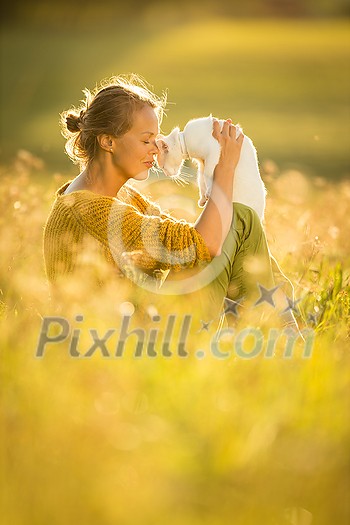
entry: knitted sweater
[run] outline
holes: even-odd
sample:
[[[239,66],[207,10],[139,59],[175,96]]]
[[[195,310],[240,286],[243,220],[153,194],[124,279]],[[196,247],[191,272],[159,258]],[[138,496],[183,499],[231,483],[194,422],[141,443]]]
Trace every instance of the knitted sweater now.
[[[97,194],[87,190],[79,190],[65,195],[64,192],[71,182],[67,182],[57,191],[55,200],[44,229],[44,254],[47,277],[53,283],[61,276],[74,272],[86,259],[93,265],[94,254],[98,254],[114,268],[122,271],[127,259],[126,255],[131,254],[133,263],[150,273],[155,270],[163,270],[172,269],[176,271],[186,268],[191,268],[201,262],[210,261],[211,257],[203,239],[193,225],[183,220],[178,220],[163,212],[158,206],[147,199],[130,186],[124,185],[115,198]]]

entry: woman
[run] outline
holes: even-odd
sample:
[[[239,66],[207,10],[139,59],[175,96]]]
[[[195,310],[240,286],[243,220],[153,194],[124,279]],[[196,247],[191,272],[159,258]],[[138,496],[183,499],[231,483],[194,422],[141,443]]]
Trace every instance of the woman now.
[[[45,227],[44,238],[44,251],[47,277],[53,285],[65,276],[72,275],[86,281],[83,271],[88,266],[98,266],[97,260],[104,260],[110,269],[117,272],[124,271],[132,265],[142,271],[147,283],[158,282],[154,277],[164,270],[172,270],[197,283],[193,289],[180,288],[184,293],[192,291],[202,304],[210,304],[212,316],[221,309],[226,296],[236,299],[257,290],[257,281],[270,290],[274,285],[270,255],[261,223],[253,210],[241,204],[232,204],[233,177],[239,158],[243,140],[243,133],[236,139],[236,129],[229,118],[220,132],[219,122],[214,122],[213,135],[221,145],[221,157],[215,169],[212,191],[206,206],[194,224],[173,218],[130,186],[129,179],[142,180],[147,179],[149,170],[154,165],[158,151],[156,143],[166,99],[155,96],[139,78],[114,77],[94,92],[85,91],[86,99],[81,108],[62,113],[62,131],[67,140],[66,151],[73,162],[79,163],[82,170],[77,177],[60,188]],[[259,262],[257,273],[247,270],[245,262],[254,256]],[[285,295],[280,308],[287,305]]]

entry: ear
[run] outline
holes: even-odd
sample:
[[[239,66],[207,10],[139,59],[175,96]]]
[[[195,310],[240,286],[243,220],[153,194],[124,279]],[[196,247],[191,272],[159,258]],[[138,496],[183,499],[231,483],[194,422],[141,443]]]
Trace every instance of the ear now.
[[[161,135],[157,135],[159,136],[156,139],[156,144],[159,150],[165,152],[169,151],[169,149],[168,145],[164,139],[165,138]]]
[[[110,151],[113,144],[112,138],[110,135],[102,134],[97,137],[98,139],[99,144],[101,148],[107,151]]]
[[[179,135],[180,129],[179,127],[175,127],[168,136],[172,138],[173,139],[177,140]]]

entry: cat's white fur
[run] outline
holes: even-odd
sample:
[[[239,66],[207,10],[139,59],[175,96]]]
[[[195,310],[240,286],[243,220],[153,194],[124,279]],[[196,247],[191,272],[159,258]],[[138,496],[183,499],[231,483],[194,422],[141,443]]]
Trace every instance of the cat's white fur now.
[[[158,135],[157,144],[159,150],[158,159],[158,164],[167,176],[175,177],[180,174],[184,160],[189,159],[196,161],[198,168],[197,172],[200,197],[198,205],[203,207],[210,193],[214,169],[218,162],[220,154],[220,144],[212,135],[213,127],[213,118],[211,114],[209,117],[199,118],[191,120],[187,123],[182,132],[176,126],[168,136]],[[256,150],[250,138],[245,135],[239,161],[235,171],[233,191],[233,201],[242,203],[254,209],[262,221],[264,217],[266,198],[266,190],[260,175]],[[237,126],[236,136],[243,131]],[[221,128],[225,120],[219,120]]]

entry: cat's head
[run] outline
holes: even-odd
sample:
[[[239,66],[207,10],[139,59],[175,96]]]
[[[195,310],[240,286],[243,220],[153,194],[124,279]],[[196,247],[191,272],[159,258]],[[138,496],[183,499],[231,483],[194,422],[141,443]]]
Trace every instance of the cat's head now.
[[[183,158],[179,136],[180,129],[177,127],[172,130],[168,136],[158,135],[156,142],[159,151],[157,157],[157,161],[159,168],[163,170],[166,175],[170,177],[177,177],[180,173],[183,162]]]

